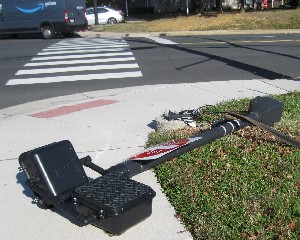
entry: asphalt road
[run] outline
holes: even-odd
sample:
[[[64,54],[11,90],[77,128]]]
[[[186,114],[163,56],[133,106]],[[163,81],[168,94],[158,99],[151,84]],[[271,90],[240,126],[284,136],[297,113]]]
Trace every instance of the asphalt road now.
[[[160,83],[218,81],[259,79],[264,78],[268,79],[287,78],[291,77],[296,78],[300,76],[300,50],[299,46],[300,42],[300,35],[240,35],[206,36],[166,37],[165,38],[177,44],[171,45],[158,45],[146,39],[129,39],[128,41],[141,67],[143,72],[151,83],[159,82]]]
[[[0,109],[31,101],[71,94],[98,90],[119,88],[131,86],[162,84],[187,83],[213,81],[261,79],[300,78],[300,50],[299,46],[300,40],[300,34],[282,34],[278,35],[232,35],[210,36],[162,37],[153,39],[141,37],[137,38],[113,39],[109,48],[103,37],[81,45],[86,40],[77,38],[67,39],[42,40],[38,37],[25,37],[18,39],[0,39],[0,73]],[[70,48],[66,41],[71,41],[73,48],[77,43],[79,52],[83,45],[87,49],[92,43],[98,44],[96,49],[89,49],[89,53],[81,52],[77,54],[77,60],[86,60],[86,56],[97,52],[116,51],[128,54],[121,62],[106,62],[104,55],[92,57],[93,62],[103,58],[103,63],[82,63],[70,66],[71,60],[67,60],[67,56],[75,55],[74,50],[51,53],[51,56],[61,57],[61,61],[54,66],[47,65],[32,67],[26,66],[47,49],[57,51],[58,44],[65,44],[64,47]],[[125,68],[131,68],[130,73],[141,73],[136,76],[122,76]],[[102,75],[109,73],[119,77],[101,79]],[[95,76],[87,81],[81,81],[87,76]],[[28,79],[33,80],[38,78],[40,82],[31,81],[24,84]],[[122,49],[117,45],[112,44],[122,44]],[[62,60],[70,61],[63,64]],[[45,83],[46,79],[53,79]],[[10,81],[17,78],[18,81]],[[129,62],[125,60],[131,58]]]

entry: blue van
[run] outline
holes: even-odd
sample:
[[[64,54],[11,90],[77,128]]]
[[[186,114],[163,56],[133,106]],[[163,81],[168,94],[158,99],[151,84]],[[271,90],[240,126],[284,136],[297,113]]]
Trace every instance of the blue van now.
[[[19,34],[24,33],[41,33],[43,38],[48,39],[54,38],[57,33],[61,33],[66,37],[72,36],[76,30],[82,30],[87,29],[86,8],[84,0],[17,0],[0,0],[0,34],[10,34],[15,37]]]

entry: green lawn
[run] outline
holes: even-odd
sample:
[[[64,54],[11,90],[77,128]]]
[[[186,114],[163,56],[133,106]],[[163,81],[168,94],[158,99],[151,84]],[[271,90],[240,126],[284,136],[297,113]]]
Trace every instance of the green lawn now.
[[[194,239],[300,239],[300,152],[297,148],[288,146],[256,127],[251,126],[197,149],[156,167],[154,171],[165,193],[176,211],[176,215],[193,235]],[[296,92],[284,95],[272,96],[284,102],[285,109],[281,121],[275,124],[275,128],[300,140],[300,92]],[[168,140],[190,136],[192,131],[187,130],[172,132],[154,132],[150,134],[147,146],[151,146]],[[221,103],[211,108],[219,110],[248,110],[249,98]],[[201,120],[210,121],[213,117],[209,115]],[[221,116],[212,116],[219,120]]]

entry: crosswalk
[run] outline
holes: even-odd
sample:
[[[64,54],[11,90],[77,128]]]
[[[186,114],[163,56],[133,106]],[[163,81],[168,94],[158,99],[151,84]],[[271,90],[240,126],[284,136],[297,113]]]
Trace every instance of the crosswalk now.
[[[9,80],[5,85],[43,84],[48,83],[97,80],[129,78],[135,78],[143,76],[129,47],[125,40],[120,38],[76,38],[72,39],[66,39],[52,45],[38,53],[34,58],[15,74],[14,78]]]

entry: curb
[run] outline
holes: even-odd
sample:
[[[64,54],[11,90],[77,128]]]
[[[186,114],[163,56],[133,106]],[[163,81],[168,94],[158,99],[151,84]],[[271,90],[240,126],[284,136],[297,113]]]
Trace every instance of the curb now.
[[[122,32],[121,33],[117,32],[103,32],[99,31],[99,32],[96,31],[78,32],[79,35],[83,37],[91,37],[95,36],[100,37],[147,37],[154,36],[158,37],[171,36],[193,36],[200,35],[198,36],[209,35],[243,35],[250,34],[254,35],[267,34],[300,34],[300,29],[275,29],[271,30],[222,30],[200,31],[185,31],[163,32],[147,32],[143,33],[137,32],[126,33]]]

